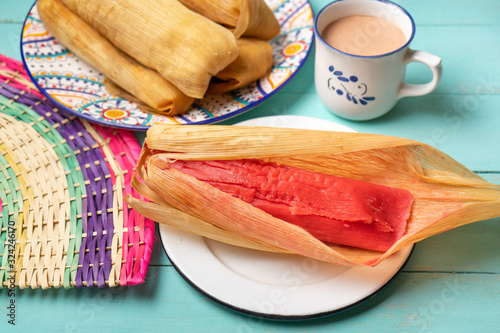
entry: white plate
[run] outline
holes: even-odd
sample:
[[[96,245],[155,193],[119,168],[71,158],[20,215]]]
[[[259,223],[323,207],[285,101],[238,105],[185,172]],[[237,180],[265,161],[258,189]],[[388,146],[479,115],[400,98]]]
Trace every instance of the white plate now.
[[[22,31],[21,50],[22,59],[33,81],[40,91],[62,108],[89,121],[109,126],[134,130],[146,130],[155,123],[183,124],[208,124],[218,122],[243,113],[265,101],[285,86],[303,65],[311,51],[313,40],[313,16],[310,4],[307,0],[265,0],[274,13],[281,26],[281,33],[270,41],[273,51],[273,65],[271,71],[262,78],[245,87],[221,95],[208,95],[204,98],[196,101],[185,115],[170,117],[143,112],[137,108],[136,104],[109,94],[103,84],[103,75],[80,59],[56,40],[47,30],[41,21],[35,3],[26,17]]]
[[[295,255],[275,254],[235,247],[178,230],[164,225],[160,225],[161,240],[170,260],[179,273],[194,287],[211,298],[233,309],[246,313],[267,318],[290,319],[301,319],[321,316],[334,313],[358,304],[378,292],[391,281],[403,267],[410,255],[413,246],[403,249],[374,268],[366,267],[350,267],[321,262]],[[349,128],[339,124],[318,119],[299,116],[272,116],[244,121],[237,125],[288,127],[340,131],[354,131]]]

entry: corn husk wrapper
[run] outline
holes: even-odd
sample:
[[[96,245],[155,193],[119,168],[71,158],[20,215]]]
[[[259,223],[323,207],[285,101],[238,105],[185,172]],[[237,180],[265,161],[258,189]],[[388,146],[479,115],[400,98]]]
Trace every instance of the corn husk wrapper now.
[[[144,101],[129,93],[125,90],[112,81],[105,77],[103,83],[108,93],[114,96],[119,97],[131,102],[135,103],[137,108],[146,113],[155,114],[160,114],[166,116],[174,116],[186,113],[189,109],[194,101],[194,99],[183,94],[179,91],[183,97],[179,99],[175,99],[171,101],[173,107],[167,109],[163,111],[149,105],[144,102]]]
[[[259,39],[251,38],[239,38],[238,43],[239,53],[237,58],[226,68],[214,76],[215,77],[210,84],[207,93],[214,94],[221,94],[247,85],[266,75],[271,68],[273,63],[272,46],[267,42]]]
[[[129,199],[129,204],[139,212],[160,222],[197,233],[197,225],[210,225],[211,233],[198,233],[208,237],[220,230],[217,240],[237,245],[281,252],[294,253],[320,260],[338,264],[374,266],[397,251],[428,237],[465,224],[500,216],[500,186],[489,183],[444,153],[430,146],[414,141],[396,137],[368,134],[278,128],[227,126],[196,126],[155,125],[148,130],[146,141],[136,170],[138,178],[134,179],[133,186],[152,202]],[[408,190],[413,194],[414,200],[405,235],[385,253],[320,242],[301,228],[275,218],[244,202],[218,190],[204,182],[166,167],[167,161],[176,159],[213,160],[237,159],[255,158],[305,169],[310,171],[336,175]],[[189,228],[172,213],[177,210],[186,219],[193,223]],[[246,242],[239,242],[233,237],[246,238]],[[160,219],[161,214],[168,216]]]
[[[194,99],[186,96],[178,89],[166,80],[158,73],[140,64],[116,48],[106,39],[81,19],[59,0],[39,0],[36,5],[43,23],[55,38],[83,60],[101,72],[107,78],[136,98],[157,112],[167,115],[174,115],[184,113],[191,105]]]
[[[186,7],[232,30],[237,39],[243,36],[252,37],[265,40],[270,40],[279,34],[281,28],[273,12],[263,0],[216,0],[212,1],[200,0],[180,0]]]
[[[145,66],[153,69],[160,73],[166,80],[173,84],[187,96],[195,98],[203,98],[212,76],[228,66],[236,57],[238,52],[236,40],[231,31],[199,14],[188,9],[176,0],[143,0],[139,1],[127,0],[62,0],[70,9],[118,48]]]

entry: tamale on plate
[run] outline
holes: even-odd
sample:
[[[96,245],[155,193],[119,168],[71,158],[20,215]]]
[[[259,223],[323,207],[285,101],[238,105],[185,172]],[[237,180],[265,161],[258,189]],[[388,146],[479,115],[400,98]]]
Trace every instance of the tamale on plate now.
[[[210,84],[207,93],[218,94],[230,91],[247,85],[266,75],[271,68],[273,63],[272,46],[267,42],[259,39],[251,38],[240,38],[238,41],[239,53],[237,58],[228,66],[220,72],[215,75]]]
[[[137,168],[137,179],[132,183],[151,203],[129,198],[129,204],[147,217],[153,211],[163,210],[165,215],[172,210],[179,210],[185,220],[193,219],[198,223],[206,223],[223,230],[226,235],[220,234],[218,239],[223,241],[228,232],[248,240],[239,245],[253,247],[257,243],[263,248],[270,248],[274,251],[292,253],[336,264],[374,266],[401,249],[433,235],[473,222],[500,216],[500,187],[484,180],[447,155],[432,147],[419,142],[402,138],[381,135],[263,127],[221,126],[199,126],[195,127],[156,125],[149,130]],[[254,158],[311,171],[359,180],[410,191],[414,198],[404,235],[385,252],[369,250],[354,247],[322,242],[303,229],[274,217],[251,205],[191,176],[165,167],[171,160],[233,160]],[[185,222],[163,220],[159,222],[170,224],[182,229]],[[196,232],[197,228],[191,228],[191,232]]]
[[[270,40],[280,33],[280,26],[272,11],[263,0],[217,0],[213,1],[199,0],[180,0],[184,5],[192,10],[197,12],[212,20],[221,24],[232,30],[237,38],[244,36],[258,38],[264,40]]]

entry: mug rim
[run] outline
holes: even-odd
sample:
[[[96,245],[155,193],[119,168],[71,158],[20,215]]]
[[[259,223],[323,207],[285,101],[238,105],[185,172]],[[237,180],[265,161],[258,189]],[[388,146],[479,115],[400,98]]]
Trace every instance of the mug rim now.
[[[348,2],[352,0],[335,0],[325,6],[319,11],[314,20],[314,24],[313,29],[316,36],[326,47],[336,52],[346,56],[352,57],[369,59],[374,58],[379,58],[394,54],[400,51],[405,48],[410,44],[413,39],[415,35],[416,26],[413,18],[408,11],[398,4],[388,0],[360,0],[365,1],[379,2],[394,6],[397,8],[410,19],[412,30],[411,34],[406,43],[400,47],[390,52],[378,55],[358,55],[344,52],[340,50],[335,48],[327,43],[321,36],[318,31],[318,20],[322,13],[328,8],[336,3],[343,2]]]

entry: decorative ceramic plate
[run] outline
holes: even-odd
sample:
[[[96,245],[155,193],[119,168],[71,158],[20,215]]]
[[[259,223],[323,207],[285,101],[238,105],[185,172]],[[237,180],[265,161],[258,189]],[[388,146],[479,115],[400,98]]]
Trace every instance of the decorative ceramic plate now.
[[[407,261],[411,253],[413,246],[401,250],[375,267],[351,267],[326,263],[296,255],[276,254],[241,248],[225,244],[175,229],[164,225],[160,225],[161,240],[171,262],[177,270],[191,285],[209,297],[226,306],[238,311],[266,318],[285,319],[300,319],[317,317],[335,313],[361,303],[375,294],[392,281]],[[318,119],[299,116],[272,116],[245,121],[237,125],[288,127],[342,131],[354,131],[342,125]]]
[[[281,34],[269,42],[273,49],[273,67],[268,75],[245,87],[220,95],[208,95],[203,99],[197,100],[186,114],[173,117],[154,115],[140,111],[135,104],[109,94],[103,84],[103,75],[77,57],[51,36],[40,20],[35,3],[31,9],[24,23],[21,44],[21,51],[24,63],[37,87],[50,99],[69,111],[87,120],[105,125],[136,130],[147,130],[153,123],[194,124],[205,124],[218,122],[248,111],[274,94],[290,80],[305,61],[311,49],[313,38],[313,15],[309,2],[305,0],[265,0],[273,10],[281,26]]]

